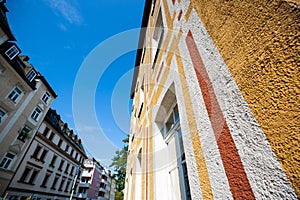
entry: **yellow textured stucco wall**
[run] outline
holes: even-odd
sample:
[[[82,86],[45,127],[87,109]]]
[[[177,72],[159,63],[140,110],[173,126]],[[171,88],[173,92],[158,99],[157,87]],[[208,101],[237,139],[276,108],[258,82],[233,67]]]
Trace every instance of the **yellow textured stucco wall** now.
[[[221,54],[243,95],[250,107],[252,112],[259,123],[279,161],[296,191],[299,198],[300,196],[300,187],[299,183],[300,169],[300,118],[299,114],[300,108],[300,42],[299,38],[300,32],[300,1],[264,0],[238,0],[234,1],[230,0],[213,0],[209,1],[199,0],[191,0],[190,10],[194,7],[203,22],[207,30]]]

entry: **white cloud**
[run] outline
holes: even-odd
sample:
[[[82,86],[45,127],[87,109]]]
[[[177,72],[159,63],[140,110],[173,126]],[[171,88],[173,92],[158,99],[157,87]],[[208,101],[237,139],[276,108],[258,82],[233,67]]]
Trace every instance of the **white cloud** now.
[[[68,1],[64,0],[45,0],[46,2],[56,14],[58,13],[71,24],[81,25],[83,21],[83,19],[79,12],[74,5],[70,4]]]
[[[67,27],[63,24],[59,24],[58,26],[61,30],[66,31],[67,31]]]
[[[100,131],[100,128],[96,126],[83,125],[79,125],[75,128],[77,128],[77,131],[82,132],[95,132]]]

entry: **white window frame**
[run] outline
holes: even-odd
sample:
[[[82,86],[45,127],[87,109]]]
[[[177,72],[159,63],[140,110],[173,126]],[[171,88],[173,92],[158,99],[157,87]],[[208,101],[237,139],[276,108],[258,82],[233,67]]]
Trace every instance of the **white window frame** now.
[[[13,102],[16,104],[19,102],[23,95],[23,91],[18,87],[16,85],[12,91],[11,91],[7,97],[8,98]],[[17,91],[18,90],[20,91]]]
[[[6,120],[7,116],[8,116],[6,111],[4,109],[0,108],[0,125]]]
[[[3,158],[2,159],[0,164],[0,168],[5,169],[10,169],[11,166],[14,160],[16,155],[10,152],[7,152]],[[7,155],[10,154],[13,156],[12,158]]]
[[[30,82],[35,78],[37,74],[35,70],[31,69],[27,74],[26,77]]]
[[[5,53],[7,57],[11,60],[17,56],[20,52],[18,48],[14,45],[12,45]]]
[[[31,119],[35,120],[33,121],[38,121],[42,113],[42,109],[37,106],[37,108],[36,106],[31,115]]]
[[[47,105],[48,105],[49,101],[51,98],[50,94],[46,91],[42,97],[43,98],[41,98],[43,102]]]

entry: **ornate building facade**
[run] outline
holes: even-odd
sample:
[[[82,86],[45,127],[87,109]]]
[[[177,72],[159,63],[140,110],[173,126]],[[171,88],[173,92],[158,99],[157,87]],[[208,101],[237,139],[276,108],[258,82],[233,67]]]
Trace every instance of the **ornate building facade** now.
[[[84,161],[87,157],[82,145],[80,138],[70,129],[68,127],[67,123],[63,122],[55,110],[50,109],[38,130],[30,146],[26,152],[22,161],[9,185],[7,191],[9,199],[24,199],[34,196],[39,199],[46,199],[61,200],[69,198],[72,195],[75,200],[79,196],[78,187],[81,177],[80,169],[82,169]]]
[[[29,60],[29,56],[20,56],[21,51],[17,45],[9,27],[6,16],[7,9],[4,4],[6,2],[1,0],[0,5],[0,148],[0,195],[2,195],[16,170],[28,147],[32,140],[34,134],[38,129],[44,117],[57,95],[44,77],[28,62]]]

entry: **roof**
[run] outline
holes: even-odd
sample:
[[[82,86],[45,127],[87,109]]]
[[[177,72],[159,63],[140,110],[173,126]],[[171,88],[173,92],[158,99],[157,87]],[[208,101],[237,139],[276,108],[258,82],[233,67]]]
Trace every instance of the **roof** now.
[[[144,40],[146,32],[146,28],[148,24],[151,7],[152,0],[146,0],[145,3],[143,16],[142,23],[141,27],[139,40],[137,52],[136,57],[134,72],[133,78],[130,95],[130,96],[132,100],[134,96],[137,79],[137,77],[139,73],[139,67],[143,50]]]
[[[9,38],[9,40],[13,41],[17,41],[16,40],[9,26],[8,21],[6,16],[6,12],[8,12],[8,10],[4,4],[6,3],[6,0],[3,0],[0,4],[0,26],[2,29],[6,34]]]
[[[73,130],[69,129],[68,124],[62,121],[60,115],[55,111],[57,110],[53,109],[50,108],[47,113],[45,119],[48,122],[64,137],[70,142],[73,143],[74,146],[81,151],[85,158],[87,158],[87,156],[84,149],[81,141],[76,134],[74,134]]]

